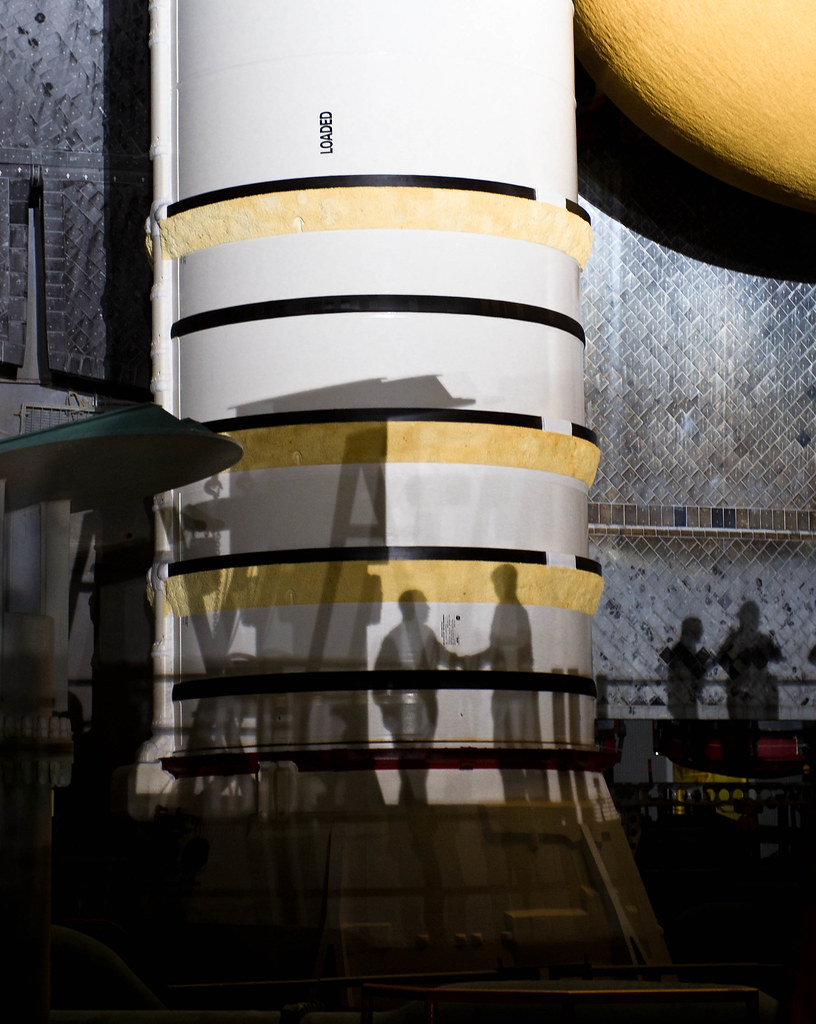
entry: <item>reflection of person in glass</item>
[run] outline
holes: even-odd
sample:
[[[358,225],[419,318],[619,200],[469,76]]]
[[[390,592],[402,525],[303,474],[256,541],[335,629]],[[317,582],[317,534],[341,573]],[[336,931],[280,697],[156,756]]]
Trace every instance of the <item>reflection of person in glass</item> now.
[[[429,607],[424,594],[418,590],[408,590],[399,597],[399,605],[403,621],[388,633],[383,642],[375,663],[375,670],[431,670],[450,667],[455,656],[447,651],[427,623]]]
[[[493,671],[508,672],[531,672],[533,668],[532,639],[528,613],[519,600],[517,590],[517,570],[513,565],[505,564],[495,569],[491,577],[498,600],[491,627],[489,647],[482,654],[483,663]],[[506,677],[494,691],[491,703],[494,727],[494,739],[500,747],[513,747],[521,743],[540,742],[539,695],[534,691],[514,689],[511,677]],[[528,799],[528,771],[523,769],[501,770],[501,774],[506,800],[513,801]]]
[[[382,713],[383,723],[397,745],[430,746],[436,731],[438,715],[437,692],[433,688],[409,689],[413,677],[402,673],[451,667],[457,656],[448,652],[428,625],[429,607],[424,594],[418,590],[408,590],[398,598],[403,621],[386,635],[374,665],[375,671],[394,673],[386,681],[397,688],[374,691],[373,698]],[[399,767],[400,786],[398,803],[406,811],[405,824],[409,846],[418,862],[422,880],[424,929],[436,941],[444,941],[444,901],[441,871],[436,851],[437,819],[432,808],[427,807],[427,768]],[[393,856],[394,864],[404,863],[404,849]],[[406,834],[394,831],[393,836]]]
[[[713,658],[709,651],[699,646],[703,633],[703,625],[698,617],[688,617],[683,620],[679,640],[670,648],[665,648],[660,656],[668,668],[669,709],[673,717],[677,718],[694,716],[702,685],[703,677]]]
[[[375,663],[375,671],[390,671],[432,670],[450,667],[455,656],[447,651],[427,624],[429,608],[422,591],[409,589],[398,598],[403,621],[386,635]],[[410,675],[404,684],[399,684],[399,677],[387,680],[400,687],[374,691],[373,697],[382,714],[384,726],[396,742],[430,742],[435,734],[438,715],[437,695],[434,689],[410,689]],[[417,773],[413,776],[400,771],[401,785],[400,803],[425,803],[425,773]]]
[[[531,630],[528,613],[519,600],[517,592],[517,570],[513,565],[505,564],[495,569],[491,577],[499,603],[494,614],[490,635],[490,645],[482,656],[491,669],[509,671],[532,671],[533,662]]]
[[[741,607],[738,614],[738,628],[730,633],[720,649],[717,659],[728,675],[728,711],[738,717],[747,704],[763,703],[769,712],[774,713],[776,709],[776,696],[774,686],[767,669],[768,662],[780,660],[781,651],[770,635],[759,632],[759,609],[755,601],[747,601]]]

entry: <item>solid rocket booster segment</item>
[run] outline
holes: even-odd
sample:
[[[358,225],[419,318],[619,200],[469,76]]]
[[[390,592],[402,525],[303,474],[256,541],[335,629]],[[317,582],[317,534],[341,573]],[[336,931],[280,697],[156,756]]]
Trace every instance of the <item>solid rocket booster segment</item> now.
[[[599,461],[596,438],[585,422],[578,277],[592,242],[588,216],[577,203],[571,1],[518,0],[501,8],[483,0],[425,0],[400,13],[375,0],[348,3],[176,0],[176,21],[159,11],[153,32],[157,197],[151,242],[159,279],[156,390],[173,410],[241,440],[246,454],[235,469],[184,489],[163,512],[158,561],[157,721],[172,718],[178,745],[165,764],[181,775],[229,773],[240,762],[262,773],[293,765],[300,778],[290,809],[310,816],[325,808],[431,806],[548,801],[557,789],[573,810],[587,801],[597,822],[614,820],[599,777],[586,772],[577,787],[571,771],[595,750],[590,620],[602,591],[600,567],[588,557],[587,492]],[[502,925],[511,943],[541,945],[553,922],[543,917]],[[353,764],[363,772],[351,803],[341,801],[330,771]],[[321,800],[302,778],[321,778]],[[437,928],[417,920],[416,935]]]
[[[247,454],[236,472],[183,492],[178,546],[169,567],[167,610],[179,620],[178,682],[240,676],[247,693],[287,692],[282,673],[344,672],[346,691],[412,690],[417,682],[393,673],[423,668],[458,673],[432,680],[440,705],[437,732],[419,739],[431,746],[461,733],[462,705],[474,742],[592,745],[590,619],[602,587],[599,567],[587,558],[586,490],[598,461],[594,435],[585,426],[578,279],[591,231],[577,203],[569,4],[518,3],[517,18],[497,19],[491,4],[432,5],[395,35],[392,16],[373,2],[333,11],[308,2],[284,16],[267,4],[178,4],[177,135],[178,187],[161,226],[164,250],[179,252],[177,306],[171,331],[178,356],[178,411],[242,438]],[[516,672],[528,692],[540,673],[541,710],[512,737],[491,735],[491,694],[512,691]],[[337,735],[255,736],[255,744],[397,743],[372,698],[369,716]],[[553,732],[551,704],[563,703],[569,727]],[[191,696],[179,703],[183,723],[191,725],[198,708]]]

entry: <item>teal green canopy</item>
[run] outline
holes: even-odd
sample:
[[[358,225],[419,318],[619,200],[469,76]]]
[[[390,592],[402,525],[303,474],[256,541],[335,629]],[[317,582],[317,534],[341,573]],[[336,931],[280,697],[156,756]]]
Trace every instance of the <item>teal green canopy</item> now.
[[[6,508],[13,509],[48,500],[69,499],[74,512],[149,496],[213,475],[236,463],[242,454],[242,445],[190,419],[179,420],[154,404],[142,404],[107,413],[96,414],[62,425],[0,440],[0,478],[6,481]]]

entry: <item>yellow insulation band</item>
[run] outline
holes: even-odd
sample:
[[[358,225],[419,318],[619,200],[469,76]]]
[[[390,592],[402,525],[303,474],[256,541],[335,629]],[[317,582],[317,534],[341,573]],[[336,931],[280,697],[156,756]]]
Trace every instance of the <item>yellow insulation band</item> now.
[[[380,421],[372,422],[298,424],[233,431],[227,435],[243,444],[244,456],[230,471],[238,471],[306,465],[330,465],[386,462],[467,464],[501,466],[547,471],[577,478],[590,486],[597,471],[600,453],[598,447],[589,441],[570,435],[502,424],[420,421]]]
[[[530,199],[471,191],[433,188],[364,186],[270,193],[222,201],[175,214],[160,223],[163,258],[172,259],[216,245],[255,238],[312,231],[372,229],[403,229],[454,231],[506,237],[542,244],[559,250],[574,258],[583,270],[592,246],[592,228],[583,218],[561,207]]]
[[[171,577],[166,584],[166,611],[180,617],[216,611],[293,605],[396,602],[406,590],[419,590],[428,602],[501,604],[490,575],[501,565],[509,563],[419,559],[384,562],[321,562],[271,565],[221,569]],[[602,577],[596,573],[559,566],[512,563],[517,573],[517,596],[520,603],[565,608],[593,615],[604,587]]]

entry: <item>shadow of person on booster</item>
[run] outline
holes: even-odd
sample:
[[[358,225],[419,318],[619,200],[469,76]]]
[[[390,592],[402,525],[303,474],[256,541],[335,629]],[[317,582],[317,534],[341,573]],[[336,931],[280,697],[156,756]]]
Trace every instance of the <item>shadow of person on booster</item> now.
[[[730,678],[727,687],[727,705],[730,718],[775,718],[778,710],[778,697],[776,685],[767,668],[769,662],[781,660],[782,654],[771,635],[759,632],[759,609],[755,601],[747,601],[741,607],[738,614],[738,628],[731,631],[718,652],[717,661]]]
[[[400,595],[399,602],[402,621],[387,634],[383,641],[374,666],[375,671],[392,672],[420,671],[452,668],[457,658],[447,650],[427,623],[429,607],[424,594],[418,590],[407,590]],[[436,730],[438,713],[437,693],[434,689],[409,689],[411,676],[404,676],[405,683],[400,685],[400,676],[388,679],[399,687],[374,691],[374,700],[381,711],[384,725],[396,743],[431,743]],[[400,804],[426,803],[426,772],[406,772],[400,768]]]
[[[533,672],[532,636],[528,612],[518,599],[518,577],[516,568],[508,563],[497,567],[492,574],[491,579],[499,602],[493,616],[488,647],[479,657],[482,665],[494,672]],[[494,689],[491,704],[494,728],[494,739],[498,747],[510,748],[521,744],[540,743],[541,737],[538,691],[513,689],[509,677],[505,677],[502,686]],[[500,771],[506,801],[529,800],[528,783],[528,769],[514,768]]]
[[[668,670],[667,688],[668,692],[668,709],[673,719],[696,719],[698,715],[698,702],[702,688],[704,675],[714,659],[711,653],[705,647],[698,647],[703,635],[703,627],[699,618],[691,615],[682,621],[680,639],[671,647],[666,647],[660,654],[661,659],[666,663]]]
[[[458,659],[444,647],[427,623],[430,609],[423,592],[409,589],[400,595],[399,602],[402,621],[385,636],[373,669],[390,674],[387,681],[399,687],[373,691],[374,702],[380,709],[385,727],[391,735],[395,746],[430,747],[437,729],[438,705],[436,689],[409,689],[412,677],[407,672],[451,668]],[[400,786],[398,804],[404,811],[409,845],[419,866],[422,894],[421,899],[425,930],[437,941],[444,936],[444,900],[441,870],[435,846],[438,829],[434,808],[428,807],[427,786],[428,768],[407,768],[400,766],[399,771]],[[392,840],[396,843],[391,860],[406,870],[404,850],[399,847],[399,832],[392,832]]]
[[[528,613],[519,600],[517,592],[517,569],[509,563],[495,568],[491,578],[499,603],[495,611],[491,627],[489,648],[482,654],[482,659],[491,670],[528,672],[533,670],[532,637]]]
[[[456,656],[447,650],[427,623],[430,609],[423,593],[418,590],[408,590],[399,595],[399,606],[403,621],[391,630],[384,639],[374,665],[375,671],[416,670],[431,670],[453,667]]]

